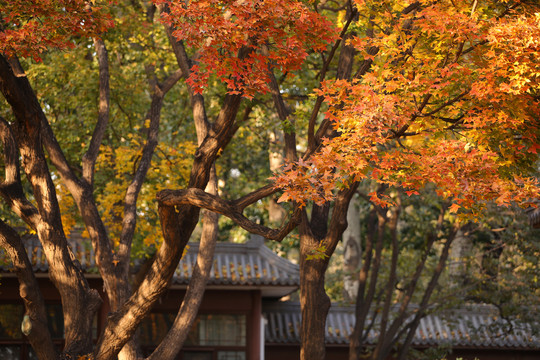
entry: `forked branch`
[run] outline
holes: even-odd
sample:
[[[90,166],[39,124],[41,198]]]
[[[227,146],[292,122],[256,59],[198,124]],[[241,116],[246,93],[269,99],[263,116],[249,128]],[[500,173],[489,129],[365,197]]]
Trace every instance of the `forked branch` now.
[[[301,212],[300,208],[295,209],[289,222],[279,229],[273,229],[254,222],[245,217],[240,209],[235,202],[225,200],[216,195],[212,195],[196,188],[190,188],[179,190],[164,190],[158,193],[157,198],[161,204],[168,206],[190,205],[205,209],[227,216],[237,224],[249,232],[260,235],[272,240],[281,241],[297,225]]]

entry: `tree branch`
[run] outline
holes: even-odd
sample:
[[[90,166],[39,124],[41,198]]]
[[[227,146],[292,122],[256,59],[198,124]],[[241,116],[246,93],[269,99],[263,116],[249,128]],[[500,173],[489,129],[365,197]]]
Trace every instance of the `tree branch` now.
[[[296,225],[300,213],[300,209],[296,209],[292,216],[290,221],[280,229],[272,229],[254,222],[245,217],[237,207],[235,202],[226,201],[218,196],[209,194],[199,189],[193,188],[182,190],[164,190],[158,193],[157,198],[160,203],[167,206],[190,205],[209,210],[223,215],[228,217],[244,229],[252,233],[260,235],[272,240],[281,241]]]
[[[0,193],[10,208],[30,226],[34,230],[36,230],[39,222],[41,220],[38,211],[32,203],[25,196],[21,181],[18,148],[10,127],[6,120],[0,117],[0,138],[4,149],[5,177],[5,181],[0,184]]]
[[[407,349],[410,345],[420,321],[425,315],[428,306],[428,302],[438,282],[440,276],[445,267],[446,260],[447,260],[451,244],[457,232],[457,228],[454,228],[452,233],[447,240],[442,250],[439,260],[432,277],[425,291],[422,299],[419,305],[419,308],[410,324],[406,338],[401,347],[403,349]],[[389,345],[389,349],[398,342],[402,335],[402,333],[393,339],[393,340]],[[403,360],[407,351],[400,351],[399,360]]]
[[[319,86],[324,81],[329,65],[341,43],[352,37],[352,34],[347,35],[347,31],[351,23],[357,16],[357,10],[350,5],[347,9],[348,19],[338,38],[331,49],[327,59],[323,65],[319,80]],[[323,96],[318,96],[311,114],[308,126],[308,148],[312,151],[316,148],[317,138],[315,135],[315,125],[323,100]],[[354,54],[354,48],[347,44],[344,48],[350,48],[349,50],[342,50],[340,57],[340,65],[338,65],[338,78],[348,78],[350,75],[350,68],[349,71],[349,76],[344,76],[339,74],[339,69],[344,68],[341,66],[342,62],[342,57],[346,53],[352,70],[352,64],[354,60],[353,56],[349,56],[350,49],[352,49],[352,53]]]
[[[273,184],[269,184],[252,192],[252,193],[246,195],[238,199],[233,202],[236,209],[241,212],[248,206],[279,191]]]
[[[213,264],[214,252],[219,230],[218,223],[218,214],[207,210],[203,212],[203,225],[199,249],[196,262],[187,290],[173,324],[171,328],[163,340],[150,356],[146,360],[163,360],[174,359],[180,350],[196,318],[198,311],[210,273]],[[214,165],[207,188],[208,192],[213,195],[217,195],[218,191],[216,170]]]
[[[84,155],[82,161],[82,177],[91,187],[93,184],[95,164],[99,153],[99,149],[106,130],[109,119],[110,96],[109,79],[109,67],[107,50],[103,41],[101,38],[94,38],[94,45],[96,50],[99,69],[99,94],[98,117],[96,125],[87,151]]]
[[[66,345],[63,352],[69,356],[87,353],[92,348],[92,341],[86,336],[91,329],[93,316],[102,301],[97,291],[90,289],[81,269],[76,266],[65,236],[55,189],[42,148],[42,138],[41,127],[45,119],[44,115],[36,96],[26,76],[17,76],[4,56],[0,54],[0,89],[11,107],[15,116],[14,136],[17,140],[19,151],[22,161],[23,168],[32,187],[40,218],[36,223],[36,231],[42,244],[49,266],[49,272],[51,279],[59,291],[62,298],[64,316]],[[87,311],[83,313],[79,311],[81,304],[86,304]],[[11,62],[18,62],[16,58],[11,58]]]
[[[149,127],[147,130],[147,138],[142,150],[142,155],[134,175],[131,182],[128,186],[124,199],[124,214],[122,220],[122,228],[119,247],[117,254],[118,265],[123,268],[123,271],[127,274],[129,266],[129,256],[131,249],[131,245],[137,221],[136,208],[137,199],[151,164],[152,157],[158,144],[158,135],[159,131],[160,117],[164,94],[158,89],[156,83],[148,115],[150,122]]]
[[[281,123],[285,125],[287,121],[288,121],[294,125],[294,120],[288,120],[291,114],[290,110],[286,105],[284,101],[280,91],[279,86],[272,70],[269,68],[268,72],[267,72],[270,79],[269,85],[273,100]],[[287,160],[292,161],[297,160],[296,147],[296,135],[294,130],[288,132],[285,128],[284,132],[285,148],[285,156]]]
[[[164,94],[168,93],[172,88],[180,79],[184,77],[183,71],[181,69],[177,69],[177,70],[168,76],[163,82],[159,84],[161,91]]]
[[[123,304],[119,310],[109,316],[105,329],[99,340],[94,353],[96,359],[105,360],[113,360],[136,331],[137,327],[166,289],[173,275],[182,253],[197,222],[198,216],[198,209],[190,207],[184,207],[178,213],[173,206],[159,205],[159,214],[164,240],[156,255],[156,257],[141,283],[132,296]]]
[[[445,102],[439,106],[435,109],[431,111],[426,114],[422,114],[421,112],[423,108],[419,109],[419,113],[418,117],[423,117],[432,116],[446,107],[455,103],[462,99],[465,96],[471,91],[467,90],[458,95],[452,99],[449,100]]]

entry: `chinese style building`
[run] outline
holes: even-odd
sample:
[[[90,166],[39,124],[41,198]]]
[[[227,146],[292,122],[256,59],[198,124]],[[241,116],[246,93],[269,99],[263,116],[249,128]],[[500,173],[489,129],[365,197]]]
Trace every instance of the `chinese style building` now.
[[[198,317],[178,357],[179,360],[277,360],[298,359],[300,350],[300,308],[298,303],[281,301],[283,297],[297,290],[299,286],[299,270],[298,266],[278,256],[265,246],[262,238],[254,237],[246,244],[217,243],[213,267]],[[464,359],[497,360],[502,359],[527,360],[540,359],[540,337],[534,335],[529,324],[514,324],[510,333],[499,331],[496,325],[502,321],[492,307],[485,305],[476,305],[444,315],[429,315],[423,319],[415,334],[413,345],[416,349],[439,347],[451,348],[453,352],[447,359],[459,357]],[[20,328],[25,309],[19,297],[19,285],[0,249],[0,360],[29,360],[37,358]],[[143,352],[148,355],[164,336],[173,322],[186,290],[197,255],[198,243],[189,243],[189,249],[178,265],[170,287],[140,327],[139,334]],[[50,330],[56,344],[62,348],[63,324],[60,296],[48,278],[48,266],[36,237],[26,237],[24,241],[46,302]],[[333,306],[327,319],[327,360],[347,359],[349,338],[354,325],[354,308]],[[93,252],[85,240],[76,235],[69,240],[75,255],[86,273],[89,284],[100,292],[104,301],[94,323],[94,338],[102,331],[109,310],[101,281],[95,265]],[[367,342],[374,341],[376,333],[374,329]]]

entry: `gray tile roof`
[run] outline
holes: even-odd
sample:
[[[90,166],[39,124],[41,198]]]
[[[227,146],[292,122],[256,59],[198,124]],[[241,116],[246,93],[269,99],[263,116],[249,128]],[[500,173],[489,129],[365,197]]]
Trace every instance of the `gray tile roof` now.
[[[82,269],[88,272],[97,272],[94,253],[90,243],[87,239],[82,238],[80,234],[74,233],[68,240],[69,245],[80,265]],[[34,272],[41,273],[48,272],[48,264],[40,242],[36,235],[22,235],[23,243],[32,265]],[[0,248],[0,272],[11,272],[11,264],[9,258],[2,248]]]
[[[265,246],[263,238],[259,236],[254,236],[246,244],[226,243],[218,243],[215,250],[214,262],[208,284],[217,285],[260,285],[299,286],[299,267],[285,259],[280,257]],[[187,284],[191,276],[192,270],[196,260],[199,243],[189,243],[190,247],[182,259],[172,279],[175,284]]]
[[[280,286],[293,287],[299,287],[299,267],[285,259],[278,256],[264,245],[264,239],[259,236],[253,236],[251,240],[244,244],[226,243],[217,243],[215,251],[214,262],[208,285]],[[84,239],[78,234],[74,234],[68,239],[70,246],[81,266],[88,273],[97,273],[95,262],[94,252],[88,241]],[[200,243],[189,243],[189,249],[182,259],[173,277],[173,284],[180,285],[187,285],[191,276]],[[40,243],[36,236],[25,236],[23,240],[35,272],[48,272],[48,265]],[[12,269],[7,255],[0,248],[0,271],[8,272]]]
[[[489,305],[471,305],[467,307],[439,314],[431,314],[422,319],[413,339],[413,346],[449,345],[455,348],[466,348],[470,347],[494,349],[523,349],[540,350],[540,336],[533,333],[530,325],[513,322],[513,330],[509,332],[506,323],[497,314],[496,308]],[[276,344],[300,344],[300,326],[301,316],[299,303],[289,302],[265,302],[263,306],[263,312],[267,322],[265,333],[266,342]],[[346,307],[332,306],[327,319],[326,338],[327,344],[340,345],[345,345],[349,343],[349,337],[352,333],[355,321],[353,306]],[[377,340],[378,331],[373,329],[368,333],[368,343],[372,344]]]

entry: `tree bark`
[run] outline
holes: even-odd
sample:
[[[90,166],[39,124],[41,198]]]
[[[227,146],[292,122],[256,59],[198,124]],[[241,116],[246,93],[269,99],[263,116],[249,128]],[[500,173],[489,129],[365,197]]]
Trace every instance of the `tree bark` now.
[[[218,235],[218,214],[208,210],[204,210],[202,215],[203,227],[197,260],[185,295],[173,324],[166,336],[155,350],[148,358],[148,360],[171,360],[175,358],[182,347],[185,340],[197,316],[199,307],[203,297],[205,289],[213,263],[214,253]],[[214,166],[206,191],[213,194],[217,194],[217,178]]]
[[[19,281],[19,293],[23,301],[25,308],[25,315],[29,320],[29,328],[25,334],[31,344],[39,359],[46,360],[53,360],[57,359],[57,355],[47,324],[47,318],[45,305],[36,279],[32,270],[32,266],[19,236],[12,228],[0,220],[0,245],[7,253],[13,265]]]
[[[310,360],[325,359],[325,330],[326,318],[331,305],[330,300],[325,291],[324,286],[324,276],[328,263],[328,259],[316,259],[308,260],[307,256],[312,254],[319,246],[319,241],[314,238],[308,225],[307,218],[305,215],[300,227],[300,301],[302,318],[301,327],[301,349],[300,358],[303,360]]]
[[[313,210],[309,221],[305,210],[299,227],[300,237],[300,300],[302,316],[301,333],[301,360],[325,360],[325,343],[326,319],[330,306],[330,301],[325,291],[324,286],[325,273],[331,256],[334,252],[338,242],[347,226],[346,213],[351,199],[358,185],[354,183],[347,189],[341,191],[337,194],[331,214],[323,205],[317,210]],[[318,254],[322,250],[321,256],[308,260],[308,255]]]
[[[82,271],[74,264],[74,256],[67,243],[61,221],[59,208],[54,187],[43,152],[41,140],[41,125],[44,117],[36,97],[17,59],[12,58],[8,60],[0,54],[0,89],[13,110],[16,120],[13,132],[17,141],[22,162],[22,166],[32,187],[40,218],[35,223],[29,224],[35,229],[42,244],[49,266],[50,278],[60,293],[63,307],[65,331],[65,343],[64,354],[75,357],[90,353],[93,345],[91,335],[93,318],[101,302],[99,295],[95,290],[90,289]]]
[[[358,276],[361,264],[362,254],[360,215],[357,196],[352,198],[347,213],[347,220],[348,226],[343,235],[343,243],[344,279],[344,300],[347,302],[354,302],[357,296],[359,283]]]

